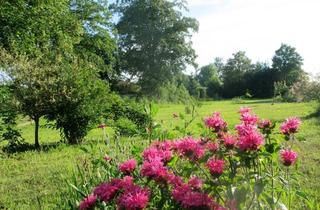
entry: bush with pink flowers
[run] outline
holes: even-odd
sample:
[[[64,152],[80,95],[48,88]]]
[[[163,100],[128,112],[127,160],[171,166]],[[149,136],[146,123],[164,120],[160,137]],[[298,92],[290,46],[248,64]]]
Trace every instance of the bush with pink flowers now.
[[[102,209],[126,209],[130,210],[149,209],[228,209],[232,210],[239,209],[268,209],[291,208],[293,195],[296,189],[291,180],[294,180],[296,168],[292,166],[297,162],[297,153],[293,151],[295,136],[301,123],[298,118],[290,118],[281,124],[277,132],[275,122],[260,119],[248,108],[241,108],[240,113],[240,123],[236,125],[234,130],[229,128],[227,123],[218,112],[204,119],[207,135],[196,138],[189,136],[179,139],[154,142],[141,153],[129,160],[119,164],[114,158],[104,158],[102,168],[99,172],[108,174],[103,182],[94,186],[86,185],[87,192],[80,191],[77,206],[81,209],[91,209],[95,208]]]

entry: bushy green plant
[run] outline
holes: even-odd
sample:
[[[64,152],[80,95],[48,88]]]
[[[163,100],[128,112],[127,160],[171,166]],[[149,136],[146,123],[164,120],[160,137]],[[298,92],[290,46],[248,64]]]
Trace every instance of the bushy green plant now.
[[[137,125],[129,119],[125,117],[119,117],[115,122],[115,126],[118,132],[122,135],[131,136],[137,134],[139,132],[138,129]]]

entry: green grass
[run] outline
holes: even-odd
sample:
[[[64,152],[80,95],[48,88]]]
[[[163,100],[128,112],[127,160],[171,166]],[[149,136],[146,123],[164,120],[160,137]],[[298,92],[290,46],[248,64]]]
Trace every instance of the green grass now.
[[[114,144],[107,146],[102,143],[102,135],[101,130],[97,129],[93,130],[87,135],[85,145],[70,146],[62,144],[54,144],[60,140],[58,131],[42,127],[40,130],[40,143],[54,146],[48,147],[47,151],[30,151],[12,154],[0,153],[0,209],[54,209],[60,198],[59,193],[67,189],[64,180],[72,176],[77,164],[84,164],[88,155],[82,149],[88,147],[90,143],[94,144],[93,150],[95,156],[103,156],[103,154],[108,153],[112,156],[116,148]],[[304,141],[298,142],[299,158],[299,167],[303,175],[300,180],[303,191],[307,191],[316,202],[320,202],[320,184],[318,180],[320,173],[319,167],[320,159],[318,152],[320,148],[320,132],[319,125],[320,119],[310,116],[315,110],[315,103],[277,103],[272,105],[271,101],[267,100],[250,100],[239,104],[233,101],[203,102],[201,107],[197,108],[198,116],[188,129],[194,133],[199,133],[198,123],[202,121],[203,117],[209,115],[214,111],[220,111],[225,120],[229,123],[230,129],[239,122],[239,117],[237,112],[240,107],[247,106],[253,108],[254,112],[262,118],[267,118],[279,122],[290,116],[296,116],[301,118],[303,122],[298,138]],[[155,120],[162,123],[168,128],[172,128],[177,125],[182,123],[176,119],[173,119],[172,114],[175,113],[184,112],[184,105],[161,104]],[[21,120],[19,126],[27,142],[33,143],[34,130],[33,125],[30,121],[25,120]],[[122,159],[130,155],[128,152],[133,144],[141,144],[140,139],[134,138],[122,138],[119,143],[125,147],[121,157],[115,157]],[[112,134],[112,130],[108,128],[108,133]]]

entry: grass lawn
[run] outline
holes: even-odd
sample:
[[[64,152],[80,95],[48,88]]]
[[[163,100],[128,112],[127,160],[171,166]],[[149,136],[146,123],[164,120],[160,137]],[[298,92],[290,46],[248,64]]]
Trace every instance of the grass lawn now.
[[[67,186],[64,180],[71,176],[76,167],[77,163],[83,162],[89,154],[83,151],[83,147],[88,148],[90,142],[95,145],[91,150],[95,156],[102,156],[107,153],[113,154],[116,149],[115,143],[107,146],[102,143],[102,132],[98,129],[92,130],[86,138],[86,145],[70,146],[62,144],[56,144],[60,139],[58,131],[52,130],[41,126],[40,133],[40,143],[48,145],[44,151],[30,151],[19,153],[11,154],[0,152],[0,209],[54,209],[59,201],[59,193],[65,190]],[[266,118],[279,122],[290,116],[296,116],[301,118],[303,122],[298,138],[303,141],[298,143],[299,161],[299,167],[303,175],[300,180],[303,191],[307,191],[315,202],[320,203],[320,184],[318,180],[320,173],[319,167],[320,159],[318,152],[320,148],[320,131],[319,127],[320,119],[310,115],[315,112],[315,103],[277,103],[272,105],[271,100],[255,100],[245,101],[238,103],[230,101],[202,102],[201,106],[197,108],[198,116],[189,129],[194,133],[199,133],[199,129],[196,124],[201,122],[203,117],[209,115],[214,111],[220,111],[231,128],[239,122],[239,116],[237,112],[239,107],[248,106],[253,108],[254,112],[262,118]],[[177,119],[173,119],[172,114],[184,111],[184,105],[171,105],[161,104],[155,120],[163,123],[169,128],[181,123]],[[32,143],[34,130],[31,122],[22,120],[19,126],[27,142]],[[132,145],[144,143],[139,138],[122,138],[119,143],[125,147],[123,151],[129,151]],[[121,157],[116,157],[122,159],[130,154],[123,152]],[[110,134],[113,132],[108,130]]]

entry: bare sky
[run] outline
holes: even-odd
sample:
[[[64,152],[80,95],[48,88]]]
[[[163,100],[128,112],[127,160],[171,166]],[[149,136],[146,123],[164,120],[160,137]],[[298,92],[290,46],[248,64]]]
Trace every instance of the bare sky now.
[[[205,65],[213,61],[213,57],[221,57],[225,59],[231,57],[234,52],[241,50],[246,51],[248,57],[254,61],[265,61],[270,63],[275,50],[279,48],[282,42],[294,46],[304,59],[304,69],[308,72],[315,74],[320,72],[320,0],[188,0],[189,15],[196,18],[200,24],[199,32],[193,36],[193,45],[198,55],[197,61],[200,66]]]

